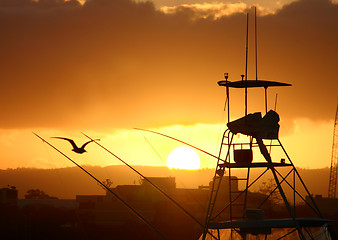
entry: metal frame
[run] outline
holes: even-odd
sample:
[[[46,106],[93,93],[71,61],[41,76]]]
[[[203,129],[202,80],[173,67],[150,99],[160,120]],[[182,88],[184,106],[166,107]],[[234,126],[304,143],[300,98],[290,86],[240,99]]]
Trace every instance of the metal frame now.
[[[310,233],[301,226],[299,221],[296,216],[296,201],[298,197],[309,206],[314,213],[319,217],[316,221],[320,222],[324,220],[319,210],[305,184],[286,151],[281,142],[278,138],[269,139],[271,144],[265,144],[261,137],[252,135],[246,135],[251,139],[246,142],[233,142],[234,135],[228,128],[223,135],[216,166],[205,222],[205,227],[202,239],[207,239],[208,235],[208,231],[215,221],[220,218],[225,211],[229,209],[229,223],[237,223],[233,214],[233,208],[240,197],[244,194],[243,211],[243,220],[244,218],[244,213],[247,203],[248,192],[249,188],[268,172],[272,173],[276,186],[266,198],[258,206],[260,209],[266,201],[278,189],[291,220],[295,222],[296,226],[295,229],[285,235],[286,236],[297,230],[300,239],[306,239],[305,234],[307,234],[312,238]],[[226,88],[226,104],[228,116],[228,124],[230,121],[230,102],[229,98],[230,94],[229,90],[231,87],[236,88],[245,88],[245,98],[247,98],[247,88],[263,87],[265,96],[265,109],[267,113],[267,89],[271,86],[292,86],[289,84],[272,81],[260,80],[247,80],[246,75],[244,82],[242,74],[242,81],[238,81],[232,82],[228,81],[228,75],[226,72],[225,77],[225,81],[219,81],[218,84]],[[241,147],[247,145],[252,149],[258,147],[266,162],[258,162],[254,159],[252,163],[243,164],[235,163],[231,153],[239,144]],[[220,189],[221,181],[227,169],[228,170],[229,182],[229,203],[217,213],[214,213],[218,193]],[[247,177],[239,180],[246,180],[245,189],[238,192],[238,195],[233,197],[233,193],[231,189],[232,185],[232,179],[231,170],[234,168],[247,168]],[[285,156],[284,162],[277,162],[272,160],[270,153],[272,147],[277,147],[281,149]],[[250,181],[250,168],[262,168],[264,172],[255,179]],[[311,199],[309,203],[305,199],[295,187],[298,180],[300,184],[297,188],[302,187]],[[292,200],[291,205],[287,198],[282,185],[286,185],[292,189]],[[292,169],[284,176],[277,169],[281,167],[288,167]],[[230,227],[232,236],[234,232],[241,233],[240,228]],[[247,101],[245,101],[245,116],[247,116]],[[292,181],[287,179],[292,175]],[[270,152],[266,149],[270,146]],[[281,226],[285,223],[281,222]],[[267,233],[265,237],[267,240]]]
[[[276,190],[279,189],[280,193],[284,195],[283,202],[288,210],[291,219],[295,221],[297,226],[284,236],[278,239],[284,238],[295,231],[298,231],[299,239],[306,239],[306,235],[312,239],[311,231],[306,230],[306,226],[302,226],[298,224],[298,219],[296,216],[296,202],[299,198],[309,207],[318,218],[318,221],[325,221],[322,216],[317,206],[305,184],[286,151],[279,139],[276,138],[277,144],[271,144],[267,146],[280,147],[285,155],[287,162],[283,163],[277,162],[259,162],[253,161],[253,163],[241,165],[233,162],[230,152],[234,149],[236,145],[247,144],[249,143],[233,143],[233,136],[227,129],[224,135],[229,132],[229,143],[223,143],[227,138],[223,138],[223,142],[221,145],[219,156],[222,156],[222,151],[226,151],[226,156],[224,160],[219,157],[214,177],[219,179],[219,181],[214,181],[213,184],[210,197],[208,211],[205,224],[207,229],[211,230],[209,227],[213,225],[214,221],[220,217],[222,213],[229,209],[229,220],[236,223],[232,210],[236,201],[244,194],[246,200],[248,190],[261,178],[268,172],[270,172],[275,175],[276,186],[271,192],[256,208],[261,208]],[[231,169],[243,168],[247,168],[249,173],[251,168],[259,168],[263,169],[262,173],[254,179],[250,180],[248,173],[245,189],[238,192],[238,195],[233,198],[231,196]],[[216,213],[214,213],[214,207],[216,203],[221,180],[226,170],[228,170],[229,176],[229,191],[230,201],[226,206]],[[284,187],[282,185],[288,186],[292,191],[292,200],[291,205],[284,193]],[[307,201],[298,190],[301,186],[310,198],[310,202]],[[282,168],[292,168],[285,174],[283,174],[277,169]],[[233,231],[240,233],[240,228],[229,228]],[[258,147],[257,142],[252,143],[253,148]],[[202,238],[203,239],[207,239],[207,230]],[[299,186],[296,186],[296,181],[300,182]],[[287,179],[291,177],[291,180]]]

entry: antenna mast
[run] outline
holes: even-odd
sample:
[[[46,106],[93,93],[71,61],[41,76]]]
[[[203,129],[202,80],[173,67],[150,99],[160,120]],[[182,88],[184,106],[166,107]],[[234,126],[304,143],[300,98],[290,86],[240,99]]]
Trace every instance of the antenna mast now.
[[[249,13],[247,13],[247,21],[246,38],[246,57],[245,74],[245,80],[247,83],[247,77],[248,73],[247,75],[248,61],[248,29],[249,25],[248,27],[249,21]],[[247,114],[247,87],[245,87],[245,117]]]
[[[258,69],[257,64],[258,60],[257,62],[257,24],[256,9],[256,5],[255,7],[255,58],[256,62],[255,60],[256,66],[256,81],[258,80],[258,76],[257,69]]]
[[[330,172],[329,185],[328,194],[328,198],[335,198],[336,196],[337,177],[338,171],[338,126],[338,104],[337,106],[334,127],[333,141],[332,154]]]

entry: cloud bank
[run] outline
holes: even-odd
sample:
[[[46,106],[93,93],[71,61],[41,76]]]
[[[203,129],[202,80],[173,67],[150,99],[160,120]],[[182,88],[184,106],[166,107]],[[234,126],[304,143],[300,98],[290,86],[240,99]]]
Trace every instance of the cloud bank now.
[[[240,14],[238,13],[244,14],[252,8],[252,6],[242,2],[238,3],[228,3],[214,2],[216,3],[188,4],[184,4],[170,7],[166,6],[160,8],[160,10],[167,14],[172,14],[183,13],[189,14],[191,19],[195,20],[202,19],[210,18],[216,20],[226,16],[230,16],[236,14]],[[262,16],[275,13],[271,10],[267,9],[257,6],[260,16]]]
[[[216,16],[217,11],[211,8],[201,11],[204,5],[192,8],[181,6],[178,11],[168,9],[169,15],[157,9],[149,2],[136,3],[129,0],[89,0],[82,4],[75,0],[68,1],[58,0],[0,0],[0,47],[1,85],[0,89],[1,115],[0,123],[2,128],[65,127],[73,128],[130,127],[162,126],[176,124],[213,123],[218,121],[224,100],[224,89],[217,86],[216,82],[223,79],[223,72],[229,72],[231,80],[239,80],[244,71],[245,49],[245,15],[240,5],[236,11],[224,7],[225,14]],[[286,118],[307,118],[322,120],[332,119],[337,101],[337,80],[336,73],[338,50],[338,6],[327,0],[303,0],[289,4],[275,13],[258,17],[258,32],[259,42],[258,51],[259,78],[293,83],[293,88],[278,89],[278,110]],[[262,92],[250,94],[249,111],[263,104]],[[234,93],[233,108],[238,115],[243,114],[242,97],[236,97]],[[251,42],[249,56],[249,78],[254,78],[253,47]],[[272,89],[269,100],[271,109],[277,89]],[[249,36],[253,39],[252,30]]]

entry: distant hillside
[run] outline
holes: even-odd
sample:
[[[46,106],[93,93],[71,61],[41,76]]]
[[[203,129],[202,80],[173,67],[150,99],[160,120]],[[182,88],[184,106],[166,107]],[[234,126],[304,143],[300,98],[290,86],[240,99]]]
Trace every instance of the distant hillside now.
[[[19,192],[19,198],[24,198],[25,193],[30,189],[37,188],[52,196],[69,199],[75,198],[76,195],[97,194],[104,194],[104,191],[92,178],[76,167],[68,167],[70,168],[50,169],[36,169],[24,168],[0,170],[0,187],[5,187],[8,185],[16,186]],[[208,183],[214,173],[213,170],[201,170],[197,171],[179,170],[171,170],[165,167],[133,166],[146,177],[159,177],[176,176],[177,187],[196,188],[200,185]],[[100,180],[111,179],[113,182],[113,186],[128,184],[139,184],[140,177],[126,166],[119,165],[107,166],[109,167],[87,166],[82,166]]]
[[[104,191],[96,182],[77,167],[53,169],[34,169],[24,168],[0,170],[0,187],[5,187],[8,185],[16,186],[19,192],[19,198],[23,198],[28,189],[39,189],[51,196],[67,199],[73,199],[77,195],[105,194]],[[133,166],[146,177],[167,177],[169,176],[176,177],[176,183],[178,188],[196,188],[201,185],[208,185],[214,174],[214,169],[204,169],[195,171],[185,170],[171,170],[165,167]],[[113,181],[113,186],[128,184],[139,184],[140,177],[126,166],[116,165],[106,167],[83,166],[97,178],[101,180],[109,179]],[[320,194],[327,196],[329,177],[329,168],[324,168],[320,169],[297,169],[312,194]],[[240,177],[245,175],[246,172],[242,170],[233,170],[234,174]],[[262,172],[257,170],[251,170],[251,177],[257,176]],[[261,180],[265,181],[273,177],[268,175]],[[257,190],[259,186],[257,184],[253,190]]]

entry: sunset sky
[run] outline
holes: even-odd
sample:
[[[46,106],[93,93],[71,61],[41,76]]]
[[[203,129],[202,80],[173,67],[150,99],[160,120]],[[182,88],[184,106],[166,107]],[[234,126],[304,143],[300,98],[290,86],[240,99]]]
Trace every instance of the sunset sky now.
[[[89,0],[85,1],[41,0],[0,0],[0,76],[1,80],[0,95],[1,106],[0,131],[0,169],[24,167],[51,168],[74,166],[31,133],[36,132],[78,162],[84,164],[103,166],[120,163],[94,143],[87,145],[88,153],[81,155],[73,153],[68,142],[50,137],[56,136],[72,138],[80,145],[88,140],[81,132],[100,139],[100,143],[130,164],[163,166],[169,153],[180,144],[154,134],[136,131],[132,128],[144,128],[161,132],[180,139],[217,155],[221,136],[225,128],[225,113],[223,109],[225,97],[224,88],[218,86],[217,81],[224,79],[224,72],[228,72],[230,81],[240,80],[240,76],[245,70],[245,52],[246,12],[250,14],[248,79],[255,79],[254,64],[253,6],[257,6],[258,42],[258,78],[291,83],[293,87],[269,88],[269,109],[273,109],[276,94],[278,93],[277,110],[281,118],[280,138],[296,166],[304,168],[317,168],[328,167],[330,163],[335,112],[338,101],[338,45],[338,1],[323,0],[277,1],[261,0],[225,1],[189,0],[155,0],[151,2],[124,0]],[[244,115],[243,90],[232,90],[231,95],[231,118],[236,119]],[[264,111],[264,90],[249,91],[249,112]],[[199,152],[202,168],[215,167],[215,160]]]

